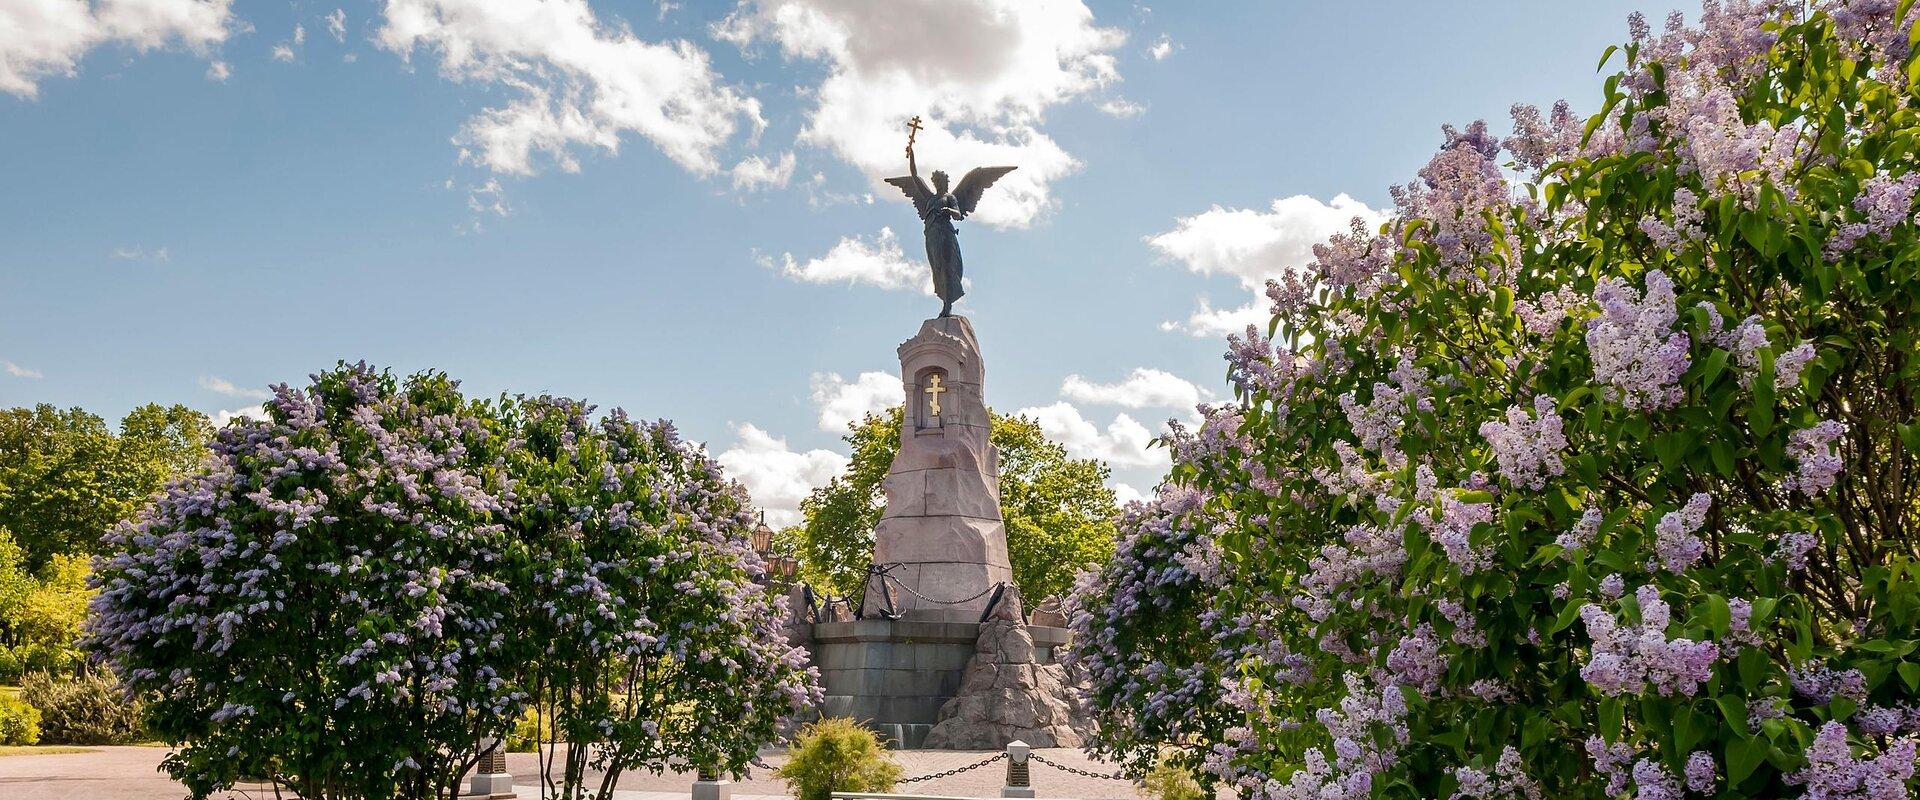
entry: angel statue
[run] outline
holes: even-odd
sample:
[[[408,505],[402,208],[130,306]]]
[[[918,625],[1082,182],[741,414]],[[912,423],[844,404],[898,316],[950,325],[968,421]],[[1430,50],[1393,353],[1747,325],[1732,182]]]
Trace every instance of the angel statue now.
[[[952,306],[964,293],[962,260],[954,221],[961,220],[974,211],[984,191],[1002,176],[1016,168],[1009,166],[974,168],[964,177],[953,191],[949,192],[948,175],[943,171],[934,171],[931,176],[933,183],[932,189],[918,175],[913,148],[915,135],[921,127],[920,118],[916,116],[908,123],[909,139],[906,151],[910,172],[908,176],[890,178],[885,181],[899,188],[912,200],[923,223],[927,257],[932,270],[935,293],[944,302],[940,317],[951,316]]]

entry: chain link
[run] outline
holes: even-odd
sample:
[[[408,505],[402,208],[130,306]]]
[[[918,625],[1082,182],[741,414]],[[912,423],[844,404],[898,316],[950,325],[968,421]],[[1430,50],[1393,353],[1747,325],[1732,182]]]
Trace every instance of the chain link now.
[[[1132,780],[1122,772],[1116,772],[1109,774],[1103,774],[1068,766],[1048,759],[1036,753],[1030,753],[1028,757],[1032,760],[1072,774],[1098,779],[1132,782]]]
[[[969,765],[923,776],[898,780],[895,784],[907,784],[954,776],[958,774],[987,766],[1008,757],[1004,751],[982,761]]]

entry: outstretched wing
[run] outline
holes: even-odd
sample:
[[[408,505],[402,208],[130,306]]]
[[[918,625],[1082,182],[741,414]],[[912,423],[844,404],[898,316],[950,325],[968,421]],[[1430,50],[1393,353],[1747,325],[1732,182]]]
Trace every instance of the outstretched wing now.
[[[920,219],[925,220],[931,212],[935,195],[925,181],[916,175],[887,178],[886,182],[899,188],[914,204]]]
[[[1010,166],[974,168],[963,178],[955,189],[954,194],[961,211],[969,214],[973,212],[985,190],[1003,176],[1017,168]]]

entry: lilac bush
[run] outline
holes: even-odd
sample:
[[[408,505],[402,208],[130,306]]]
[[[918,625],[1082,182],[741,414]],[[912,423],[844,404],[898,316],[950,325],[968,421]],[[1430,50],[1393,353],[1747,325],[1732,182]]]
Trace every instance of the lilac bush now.
[[[517,479],[512,528],[528,550],[520,633],[539,647],[524,683],[543,729],[575,747],[546,741],[539,752],[550,797],[606,797],[625,770],[675,767],[738,777],[783,720],[822,700],[805,650],[789,644],[785,631],[786,597],[773,598],[757,581],[766,569],[747,541],[754,524],[745,495],[702,450],[680,440],[670,423],[638,423],[617,410],[596,422],[589,407],[569,400],[541,397],[511,405],[508,416],[519,436],[506,466]]]
[[[594,423],[583,405],[560,399],[472,401],[444,374],[398,379],[363,365],[342,365],[300,389],[277,386],[265,421],[237,423],[221,430],[201,471],[172,484],[147,514],[115,531],[95,571],[99,589],[87,644],[121,671],[129,691],[146,697],[150,727],[176,747],[164,767],[199,798],[256,777],[308,798],[452,798],[485,737],[505,737],[529,707],[574,746],[556,762],[548,752],[549,789],[580,797],[588,761],[612,780],[625,768],[679,766],[738,772],[783,716],[816,691],[802,655],[786,645],[775,600],[751,583],[761,569],[743,543],[749,527],[740,490],[666,424],[635,424],[618,412]]]
[[[270,776],[307,798],[447,797],[476,754],[472,745],[483,735],[504,735],[526,698],[511,674],[531,651],[513,629],[514,599],[508,585],[516,548],[505,522],[512,487],[501,466],[509,439],[487,408],[465,399],[444,375],[421,375],[402,382],[359,364],[317,375],[308,389],[277,386],[265,420],[221,429],[203,470],[173,483],[144,516],[108,535],[109,554],[98,559],[89,645],[112,661],[131,692],[146,695],[150,728],[178,747],[163,765],[199,798],[249,776]]]
[[[1915,221],[1920,155],[1910,0],[1708,1],[1695,23],[1629,18],[1629,42],[1611,50],[1598,114],[1515,107],[1513,136],[1500,140],[1483,123],[1445,128],[1442,149],[1410,184],[1394,189],[1395,214],[1376,231],[1361,224],[1319,246],[1305,273],[1269,285],[1273,322],[1230,338],[1226,357],[1235,398],[1169,438],[1175,464],[1160,498],[1129,512],[1119,557],[1077,586],[1071,664],[1092,684],[1097,748],[1139,768],[1163,748],[1248,798],[1911,798],[1920,717],[1920,364],[1913,361],[1920,293],[1920,230]]]

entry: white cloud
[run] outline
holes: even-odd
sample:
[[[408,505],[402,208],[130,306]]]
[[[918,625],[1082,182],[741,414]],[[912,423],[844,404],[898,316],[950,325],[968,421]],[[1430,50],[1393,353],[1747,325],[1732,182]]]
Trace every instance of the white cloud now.
[[[36,98],[41,77],[75,75],[80,61],[92,48],[110,44],[126,45],[141,52],[178,45],[203,56],[228,37],[233,20],[230,0],[80,0],[8,0],[0,5],[0,91],[26,98]]]
[[[456,139],[467,159],[500,173],[532,174],[539,154],[569,171],[578,170],[576,150],[582,146],[615,153],[627,133],[645,138],[683,168],[704,176],[722,170],[717,153],[744,120],[757,132],[765,126],[757,101],[721,84],[706,52],[688,41],[650,42],[637,38],[626,26],[602,24],[586,0],[387,0],[377,39],[381,46],[409,60],[418,49],[437,52],[439,73],[448,80],[493,84],[516,96],[503,107],[488,108],[467,123]]]
[[[274,60],[284,62],[290,62],[294,61],[295,57],[293,50],[289,44],[282,42],[274,45],[271,51],[271,55]]]
[[[343,9],[337,8],[325,17],[328,32],[339,42],[344,43],[345,39],[345,30],[346,16]]]
[[[1260,294],[1247,304],[1236,308],[1214,308],[1207,297],[1201,296],[1197,302],[1198,308],[1184,321],[1167,321],[1159,324],[1162,331],[1181,331],[1198,338],[1219,338],[1231,334],[1243,333],[1249,324],[1262,329],[1270,320],[1270,311]]]
[[[223,427],[236,419],[249,418],[254,420],[265,421],[268,417],[263,405],[255,405],[237,409],[217,411],[213,420],[216,426]]]
[[[1146,242],[1165,256],[1179,261],[1192,271],[1205,275],[1220,273],[1236,277],[1245,288],[1260,289],[1267,280],[1301,268],[1312,261],[1312,246],[1348,229],[1350,221],[1357,216],[1376,226],[1385,215],[1342,193],[1327,204],[1304,194],[1273,200],[1270,210],[1230,209],[1216,205],[1202,213],[1178,219],[1173,230],[1147,237]]]
[[[1164,34],[1148,47],[1147,53],[1153,60],[1158,61],[1164,60],[1169,57],[1179,48],[1168,35]]]
[[[306,36],[303,24],[296,23],[292,39],[293,44],[297,46],[304,44]]]
[[[1274,200],[1268,210],[1223,208],[1217,205],[1202,213],[1178,219],[1173,230],[1145,238],[1148,244],[1163,255],[1202,275],[1223,274],[1234,278],[1254,295],[1245,307],[1215,309],[1204,296],[1187,320],[1162,323],[1162,330],[1183,330],[1197,337],[1215,337],[1244,330],[1247,324],[1263,325],[1269,320],[1262,293],[1266,281],[1303,268],[1313,259],[1312,248],[1332,235],[1347,230],[1352,219],[1358,216],[1371,226],[1380,224],[1385,215],[1342,193],[1327,204],[1304,194]]]
[[[1021,409],[1017,414],[1034,419],[1049,438],[1061,444],[1075,457],[1101,459],[1116,468],[1151,467],[1163,469],[1170,463],[1165,448],[1148,448],[1155,436],[1144,426],[1125,413],[1120,414],[1103,430],[1087,419],[1070,402],[1060,401],[1050,405]]]
[[[930,274],[925,266],[908,261],[897,237],[890,228],[883,227],[877,236],[871,239],[859,236],[844,237],[824,255],[799,263],[790,252],[783,254],[780,270],[785,277],[808,283],[864,283],[885,289],[904,290],[917,289],[928,295],[932,293]],[[772,266],[772,259],[763,259],[763,263]]]
[[[25,367],[10,361],[0,360],[0,369],[10,376],[18,378],[33,379],[40,379],[44,377],[42,373],[36,370]]]
[[[916,113],[925,119],[916,150],[925,171],[941,167],[958,177],[971,167],[1010,164],[1020,168],[1001,179],[974,219],[999,227],[1025,227],[1055,205],[1050,184],[1077,169],[1080,163],[1040,129],[1047,109],[1082,98],[1119,80],[1112,52],[1125,42],[1123,31],[1095,26],[1092,12],[1079,0],[886,0],[747,0],[713,30],[717,37],[745,48],[762,41],[774,43],[786,59],[824,62],[828,75],[820,85],[803,90],[814,100],[800,141],[829,149],[865,173],[879,191],[881,178],[903,173],[903,123]]]
[[[120,260],[162,262],[170,261],[170,254],[167,247],[162,247],[150,250],[141,245],[116,247],[110,254],[113,258]],[[219,79],[224,80],[224,75]]]
[[[273,397],[272,393],[266,390],[239,386],[228,380],[215,376],[204,376],[198,379],[198,385],[207,390],[220,394],[232,397],[263,400]]]
[[[1096,107],[1099,111],[1115,118],[1129,118],[1143,114],[1146,110],[1145,106],[1123,98],[1116,98],[1101,103]]]
[[[468,187],[467,205],[470,211],[480,214],[491,214],[502,217],[509,216],[513,211],[506,198],[504,189],[497,178],[491,178],[483,183]]]
[[[1066,399],[1092,404],[1116,405],[1128,408],[1172,408],[1191,411],[1198,403],[1213,398],[1212,392],[1168,372],[1149,368],[1135,368],[1120,382],[1108,384],[1097,384],[1077,374],[1069,375],[1063,382],[1060,392]]]
[[[216,82],[223,83],[229,79],[232,74],[231,65],[224,61],[213,61],[209,65],[206,75],[207,79]]]
[[[748,489],[754,503],[766,511],[768,523],[777,528],[802,522],[799,504],[814,488],[823,485],[846,469],[848,458],[838,453],[823,449],[795,452],[786,442],[751,424],[734,425],[736,440],[733,446],[715,457],[731,479],[738,481]]]
[[[1122,507],[1134,502],[1143,502],[1149,499],[1147,495],[1129,484],[1121,482],[1112,482],[1109,487],[1114,493],[1116,501]]]
[[[844,432],[849,424],[861,420],[869,413],[880,413],[903,402],[903,388],[898,376],[886,372],[871,371],[861,373],[850,383],[836,373],[815,373],[812,377],[812,399],[819,410],[819,428],[832,432]]]
[[[769,161],[758,155],[750,156],[737,163],[731,170],[733,187],[737,190],[756,191],[772,188],[783,188],[789,183],[795,170],[796,162],[794,152],[784,152],[776,161]]]

